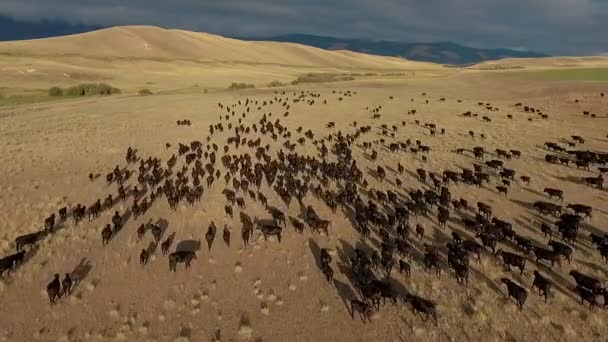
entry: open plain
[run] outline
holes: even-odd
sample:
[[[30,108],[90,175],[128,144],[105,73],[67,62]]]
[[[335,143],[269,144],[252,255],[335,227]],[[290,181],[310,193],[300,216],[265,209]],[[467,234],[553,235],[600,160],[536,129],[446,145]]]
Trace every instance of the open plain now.
[[[15,238],[42,230],[43,236],[26,249],[24,260],[0,279],[0,341],[170,341],[179,340],[208,341],[599,341],[608,336],[603,298],[598,291],[596,308],[581,302],[571,270],[597,278],[606,286],[608,267],[590,236],[608,234],[608,195],[606,182],[586,184],[585,179],[599,179],[608,148],[608,80],[583,75],[607,74],[608,58],[561,58],[498,61],[462,69],[345,52],[330,52],[291,44],[243,42],[207,35],[145,27],[124,27],[79,36],[0,44],[0,258],[16,253]],[[490,206],[493,217],[511,224],[510,236],[498,235],[496,248],[519,255],[526,261],[524,270],[504,268],[503,259],[484,246],[479,260],[473,255],[468,263],[468,284],[458,282],[448,260],[452,233],[481,244],[480,238],[501,224],[475,220],[479,201]],[[378,309],[365,300],[359,265],[353,265],[356,248],[368,254],[390,254],[395,265],[387,278],[384,267],[371,268],[369,276],[389,286]],[[591,206],[593,213],[578,224],[575,238],[563,240],[555,215],[541,213],[532,205],[539,201],[560,205],[563,213],[573,213],[568,204]],[[49,87],[104,82],[120,89],[120,94],[59,99],[45,96]],[[572,248],[571,262],[561,257],[554,267],[518,240],[551,250],[541,225],[549,226],[553,239]],[[57,273],[62,280],[67,272],[75,285],[51,306],[46,287]],[[413,295],[435,303],[437,322],[413,311]],[[528,292],[521,312],[500,278],[509,278]],[[307,73],[350,76],[347,81],[289,83]],[[178,262],[176,272],[170,271],[169,254],[183,249],[196,252],[189,268]],[[140,239],[136,230],[141,226],[161,229],[160,243],[173,236],[166,256],[147,230]],[[553,284],[546,302],[532,286],[536,270]],[[255,219],[270,220],[285,215],[279,240]],[[601,155],[586,167],[568,150],[593,151]],[[351,309],[354,298],[373,309],[368,322]],[[481,186],[468,182],[462,170],[474,168],[479,163]],[[117,211],[121,218],[103,246],[102,232]],[[328,250],[333,278],[326,281],[320,249]],[[248,246],[241,240],[247,227],[241,214],[251,217],[254,227]],[[71,214],[78,203],[87,207],[85,217],[76,223]],[[112,194],[112,204],[88,215],[97,200],[103,201]],[[255,88],[227,90],[232,81],[255,84]],[[121,201],[116,177],[123,178],[127,169],[131,175],[121,181],[127,195]],[[450,212],[445,227],[438,225],[439,207]],[[547,196],[546,187],[563,191],[563,201]],[[436,252],[439,275],[425,266]],[[398,272],[400,259],[411,266],[410,276]],[[410,246],[391,253],[380,252],[402,242]],[[329,220],[328,234],[310,228]],[[567,160],[568,164],[546,162],[546,154]],[[133,208],[135,198],[150,204],[143,210]],[[484,159],[475,159],[473,148],[484,147]],[[185,194],[170,206],[169,199],[182,188]],[[56,219],[45,232],[45,219],[55,212]],[[136,152],[131,163],[124,159],[130,146]],[[242,205],[227,200],[229,188]],[[68,217],[61,221],[58,209],[67,207]],[[514,170],[514,177],[501,177],[500,171]],[[441,187],[446,187],[451,198],[444,202]],[[422,182],[418,169],[427,171],[427,180]],[[561,73],[555,77],[525,76],[552,73]],[[266,87],[271,81],[283,82],[284,86]],[[142,88],[150,89],[151,95],[137,95]],[[142,248],[150,258],[141,264]],[[502,167],[485,162],[501,159]],[[497,157],[497,149],[506,151],[507,156]],[[417,200],[416,189],[426,194]]]

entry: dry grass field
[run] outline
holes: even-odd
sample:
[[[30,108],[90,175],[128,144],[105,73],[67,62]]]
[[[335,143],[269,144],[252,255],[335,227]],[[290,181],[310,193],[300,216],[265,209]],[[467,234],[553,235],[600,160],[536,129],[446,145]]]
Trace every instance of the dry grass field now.
[[[596,164],[587,169],[547,163],[545,142],[555,142],[564,148],[608,152],[608,82],[528,77],[504,77],[504,73],[537,71],[543,60],[506,61],[524,67],[514,71],[456,68],[343,52],[330,52],[289,44],[241,42],[209,35],[142,27],[124,27],[77,36],[0,44],[0,257],[15,253],[15,237],[44,229],[44,219],[63,207],[88,206],[118,192],[116,183],[108,184],[105,176],[118,166],[135,172],[123,185],[136,187],[139,163],[125,163],[127,147],[135,148],[140,159],[158,158],[163,169],[180,144],[201,141],[204,153],[212,143],[219,146],[215,168],[221,174],[210,187],[202,176],[203,197],[191,206],[183,199],[173,211],[164,197],[158,198],[142,216],[132,217],[133,198],[118,202],[92,220],[57,222],[53,230],[26,253],[24,262],[0,280],[0,341],[10,341],[424,341],[599,341],[608,336],[603,298],[596,309],[580,302],[570,270],[577,270],[606,282],[608,269],[588,235],[608,233],[608,192],[582,184],[581,178],[600,175]],[[395,260],[407,260],[413,269],[409,277],[400,274],[396,266],[387,281],[401,298],[408,292],[435,302],[439,322],[426,321],[405,302],[383,304],[366,324],[357,313],[352,320],[350,300],[363,298],[353,279],[350,260],[356,249],[381,252],[380,226],[370,224],[371,236],[365,238],[358,232],[353,205],[340,203],[335,213],[311,190],[300,205],[295,198],[287,205],[265,179],[258,191],[268,196],[268,205],[280,209],[288,218],[280,242],[255,230],[248,247],[242,243],[240,213],[259,218],[271,218],[264,205],[240,190],[236,195],[245,199],[245,208],[233,205],[234,219],[225,214],[226,171],[220,160],[236,126],[259,127],[263,116],[292,135],[274,140],[269,132],[239,133],[250,142],[259,138],[274,161],[288,139],[295,153],[320,159],[321,142],[331,150],[339,134],[353,136],[361,126],[372,126],[351,143],[352,155],[368,186],[358,183],[358,193],[366,204],[372,190],[396,192],[399,203],[410,201],[410,191],[434,189],[431,182],[421,183],[415,171],[420,168],[440,175],[446,170],[474,169],[473,146],[484,146],[487,160],[497,159],[495,149],[521,150],[521,158],[503,159],[505,167],[517,172],[506,196],[496,193],[502,182],[497,172],[484,166],[491,180],[480,187],[459,182],[446,184],[453,199],[467,199],[469,210],[451,208],[447,228],[438,227],[436,206],[425,215],[410,217],[412,258],[395,254]],[[498,248],[525,256],[525,271],[503,269],[502,261],[485,248],[480,261],[470,260],[468,286],[460,285],[445,260],[439,277],[423,265],[424,244],[436,246],[445,259],[452,232],[480,242],[461,220],[475,217],[478,200],[493,206],[493,216],[511,223],[515,232],[540,247],[548,244],[540,229],[542,222],[552,226],[554,239],[562,242],[554,225],[558,218],[539,214],[531,205],[538,200],[564,205],[578,203],[593,207],[592,217],[581,222],[571,261],[550,268],[508,241],[498,242]],[[176,272],[170,272],[168,259],[156,245],[149,231],[139,240],[136,229],[144,223],[156,223],[164,229],[162,241],[175,232],[171,252],[188,245],[201,244],[190,268],[178,263]],[[46,96],[49,87],[103,82],[121,89],[120,95],[53,98]],[[311,205],[322,219],[331,221],[330,234],[296,230],[288,217],[303,218],[303,207]],[[55,274],[71,274],[76,283],[71,293],[50,306],[46,287]],[[289,84],[306,73],[355,74],[352,81]],[[514,280],[529,292],[522,312],[508,295],[502,277]],[[124,217],[124,227],[103,247],[101,232],[116,210]],[[537,269],[554,284],[546,303],[531,286]],[[319,250],[326,247],[332,256],[333,280],[328,283],[320,269]],[[431,147],[430,154],[411,153],[409,148],[390,152],[389,144],[410,141]],[[255,148],[230,144],[228,155],[250,154],[255,165]],[[576,60],[576,67],[602,68],[603,59]],[[171,178],[186,165],[192,188],[192,165],[179,156]],[[565,202],[549,199],[543,188],[563,189]],[[338,193],[346,183],[331,179],[323,188]],[[232,81],[255,84],[253,89],[227,90]],[[218,229],[210,249],[205,236],[212,221]],[[144,267],[138,262],[142,248],[152,254]],[[523,111],[523,105],[539,109],[548,119]],[[569,147],[573,135],[582,136],[586,142]],[[413,231],[417,224],[424,226],[424,237],[416,237]],[[221,122],[225,130],[210,134],[209,127]],[[380,166],[386,170],[386,178],[380,182],[375,171]],[[296,143],[310,128],[315,138]],[[387,215],[394,206],[376,201]],[[286,86],[267,88],[271,81],[282,81]],[[313,176],[308,184],[315,188],[322,180]],[[380,119],[373,119],[372,109],[380,106]],[[224,228],[230,231],[230,245],[223,240]],[[147,96],[136,95],[143,87],[153,92]],[[176,120],[191,120],[190,126],[176,125]],[[395,227],[384,227],[395,240]],[[328,162],[336,162],[337,156],[329,151]],[[436,124],[436,135],[424,124]],[[531,177],[530,185],[522,182],[520,176]],[[467,110],[479,116],[462,116]],[[88,174],[101,175],[90,181]],[[398,163],[406,168],[400,175]]]

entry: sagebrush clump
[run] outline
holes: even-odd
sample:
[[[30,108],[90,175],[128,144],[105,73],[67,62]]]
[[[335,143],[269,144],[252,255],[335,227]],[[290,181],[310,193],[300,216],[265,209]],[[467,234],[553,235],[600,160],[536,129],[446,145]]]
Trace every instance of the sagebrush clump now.
[[[256,87],[252,84],[242,83],[233,82],[229,87],[230,90],[243,89],[255,88]]]
[[[294,85],[302,83],[314,83],[327,82],[348,81],[355,80],[355,78],[348,74],[343,74],[321,73],[309,73],[304,75],[299,76],[296,80],[292,81],[291,84]]]
[[[147,95],[152,95],[153,93],[149,89],[145,88],[138,90],[138,95],[144,96]]]
[[[285,84],[279,81],[275,81],[277,80],[270,82],[268,85],[268,87],[281,87],[285,86]]]
[[[64,89],[55,86],[49,89],[49,96],[83,96],[104,95],[108,95],[120,93],[120,90],[109,85],[104,83],[100,83],[98,84],[81,84]]]
[[[82,84],[78,85],[68,88],[63,93],[68,96],[82,96],[105,95],[109,95],[113,94],[120,93],[120,90],[109,85],[102,83],[97,84]]]
[[[56,87],[51,87],[48,92],[49,96],[54,96],[52,97],[58,96],[62,96],[63,94],[63,90],[59,87],[58,87],[54,86]]]

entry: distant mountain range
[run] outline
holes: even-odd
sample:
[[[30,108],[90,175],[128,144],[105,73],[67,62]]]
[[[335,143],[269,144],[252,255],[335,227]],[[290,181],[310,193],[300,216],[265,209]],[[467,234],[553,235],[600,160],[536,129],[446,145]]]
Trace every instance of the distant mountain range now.
[[[348,50],[363,53],[385,56],[401,57],[415,61],[423,61],[444,64],[474,64],[484,61],[512,57],[545,57],[550,56],[543,53],[505,49],[483,49],[473,48],[449,42],[421,43],[409,43],[364,39],[349,39],[301,34],[288,34],[278,36],[254,38],[250,37],[233,37],[239,39],[252,41],[259,40],[295,43],[330,50]],[[0,15],[0,41],[22,40],[53,37],[87,32],[105,28],[101,26],[74,24],[59,20],[26,21],[16,20],[10,17]]]
[[[331,37],[300,34],[289,34],[279,36],[255,38],[238,38],[245,40],[261,40],[296,43],[329,50],[348,50],[363,53],[386,56],[401,57],[415,61],[423,61],[444,64],[473,64],[485,61],[504,58],[541,57],[550,57],[547,54],[536,52],[507,49],[482,49],[469,47],[450,42],[418,43],[410,43],[364,39],[346,39]]]

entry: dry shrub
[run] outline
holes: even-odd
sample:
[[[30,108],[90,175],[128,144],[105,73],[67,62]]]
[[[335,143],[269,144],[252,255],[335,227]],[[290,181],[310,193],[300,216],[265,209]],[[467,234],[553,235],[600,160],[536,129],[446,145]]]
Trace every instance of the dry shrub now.
[[[242,83],[232,82],[228,89],[232,90],[243,89],[247,89],[254,88],[256,87],[252,84]]]
[[[145,88],[138,90],[138,95],[142,96],[151,95],[153,94],[149,89]]]
[[[350,81],[355,79],[355,78],[347,74],[318,73],[309,73],[304,75],[299,76],[296,80],[292,81],[292,84],[309,83],[331,82],[344,81]]]
[[[54,86],[55,87],[51,87],[48,92],[48,95],[54,97],[59,96],[63,96],[63,91],[60,87]]]
[[[285,84],[279,81],[275,81],[277,80],[270,82],[268,85],[268,87],[281,87],[285,86]]]
[[[108,95],[120,93],[120,90],[104,83],[100,83],[98,84],[81,84],[74,86],[68,88],[63,91],[63,95],[68,96],[83,96],[104,95]]]

